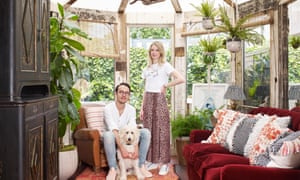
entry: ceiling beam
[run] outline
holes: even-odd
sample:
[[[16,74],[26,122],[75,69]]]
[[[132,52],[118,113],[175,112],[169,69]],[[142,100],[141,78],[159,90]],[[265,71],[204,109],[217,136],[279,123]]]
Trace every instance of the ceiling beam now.
[[[230,6],[234,8],[235,8],[236,4],[231,0],[224,0],[224,2],[225,2]]]
[[[64,8],[66,9],[70,7],[71,5],[77,1],[78,0],[70,0],[64,4]]]
[[[118,9],[118,13],[123,14],[124,13],[128,3],[128,0],[121,0],[121,1],[120,5]]]
[[[297,0],[279,0],[279,5],[282,5],[291,3]]]
[[[171,0],[171,2],[173,6],[176,13],[182,13],[182,10],[180,5],[178,1],[179,0]]]

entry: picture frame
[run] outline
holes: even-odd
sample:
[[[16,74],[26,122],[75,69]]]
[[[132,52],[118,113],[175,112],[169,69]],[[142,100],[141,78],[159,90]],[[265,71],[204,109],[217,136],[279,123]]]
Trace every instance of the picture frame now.
[[[211,84],[203,83],[195,83],[194,85],[193,83],[192,96],[192,111],[194,111],[197,109],[201,110],[202,109],[208,108],[213,109],[218,109],[226,105],[227,101],[228,100],[224,99],[224,95],[229,85],[230,84],[222,83],[215,83]]]

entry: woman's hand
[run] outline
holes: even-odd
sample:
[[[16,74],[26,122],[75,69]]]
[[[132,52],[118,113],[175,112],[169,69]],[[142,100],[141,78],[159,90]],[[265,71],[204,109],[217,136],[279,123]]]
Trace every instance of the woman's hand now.
[[[165,95],[167,90],[167,86],[165,85],[164,84],[161,88],[161,93]]]

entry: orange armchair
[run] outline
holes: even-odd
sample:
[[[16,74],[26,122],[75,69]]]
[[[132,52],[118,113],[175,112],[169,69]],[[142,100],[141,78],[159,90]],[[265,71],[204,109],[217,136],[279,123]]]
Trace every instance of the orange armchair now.
[[[93,168],[95,172],[99,172],[101,168],[107,167],[107,161],[105,155],[103,143],[101,137],[101,135],[97,129],[88,128],[88,124],[85,113],[85,109],[89,107],[98,107],[102,114],[104,109],[104,105],[103,104],[95,103],[91,103],[89,104],[83,104],[81,108],[79,110],[80,119],[80,123],[77,127],[74,133],[74,140],[77,147],[79,160],[80,161],[93,167]],[[100,118],[103,118],[103,115],[102,115]]]

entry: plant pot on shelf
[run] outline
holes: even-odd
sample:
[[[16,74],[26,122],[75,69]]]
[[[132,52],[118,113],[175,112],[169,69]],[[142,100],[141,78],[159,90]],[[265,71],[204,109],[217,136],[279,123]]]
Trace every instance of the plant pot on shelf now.
[[[62,151],[59,152],[59,179],[62,180],[66,180],[70,178],[76,171],[78,167],[78,155],[76,147],[72,150]]]
[[[203,17],[202,25],[204,29],[209,30],[213,29],[214,27],[213,21],[212,18],[206,17],[204,19]]]
[[[235,53],[241,50],[241,40],[237,40],[229,39],[226,41],[226,47],[230,52]]]

